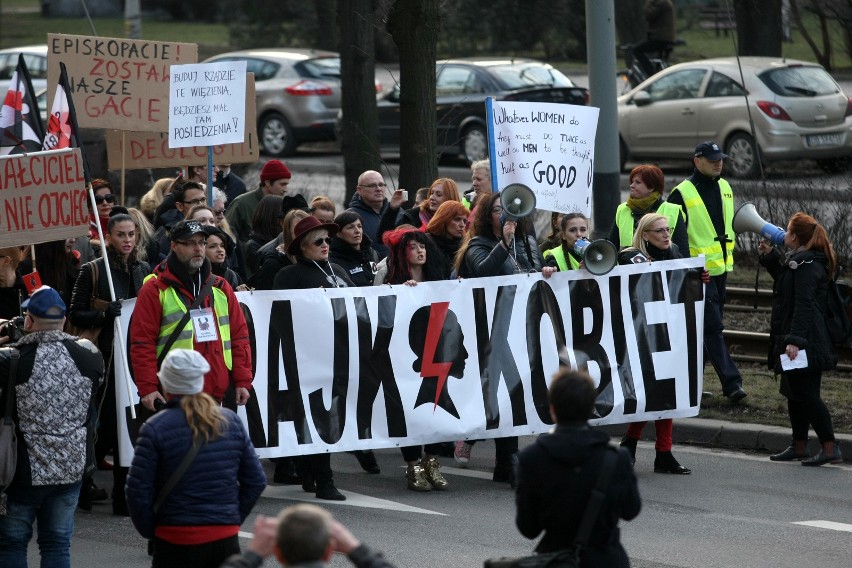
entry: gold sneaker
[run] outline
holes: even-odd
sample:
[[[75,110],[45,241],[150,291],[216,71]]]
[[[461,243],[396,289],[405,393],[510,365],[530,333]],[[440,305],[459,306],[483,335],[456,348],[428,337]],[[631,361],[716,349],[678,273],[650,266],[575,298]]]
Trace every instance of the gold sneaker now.
[[[433,489],[440,490],[445,490],[449,484],[440,471],[440,465],[436,457],[433,456],[428,458],[424,456],[421,461],[421,465],[424,472],[424,476]]]
[[[405,475],[407,483],[407,489],[420,492],[430,491],[432,489],[432,485],[426,480],[424,469],[418,464],[408,464]]]

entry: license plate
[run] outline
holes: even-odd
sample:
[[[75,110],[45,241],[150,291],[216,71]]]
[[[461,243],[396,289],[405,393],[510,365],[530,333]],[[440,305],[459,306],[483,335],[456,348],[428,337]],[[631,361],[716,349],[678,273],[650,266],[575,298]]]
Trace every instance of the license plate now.
[[[806,135],[807,147],[838,146],[844,144],[844,133],[833,133],[832,134],[828,134]]]

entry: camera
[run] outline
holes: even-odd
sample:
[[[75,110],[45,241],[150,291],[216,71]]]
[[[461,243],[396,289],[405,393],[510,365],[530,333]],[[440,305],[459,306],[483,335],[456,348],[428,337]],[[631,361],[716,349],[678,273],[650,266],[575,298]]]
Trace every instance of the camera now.
[[[25,335],[24,328],[24,316],[18,316],[0,323],[0,337],[9,337],[9,343],[17,343]]]

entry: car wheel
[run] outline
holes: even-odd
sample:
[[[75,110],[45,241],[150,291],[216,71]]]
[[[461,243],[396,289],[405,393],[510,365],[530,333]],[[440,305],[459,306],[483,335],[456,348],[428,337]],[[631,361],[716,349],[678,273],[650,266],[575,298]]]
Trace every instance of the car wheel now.
[[[287,156],[293,154],[296,148],[296,142],[293,136],[291,127],[286,119],[283,115],[276,113],[272,113],[264,117],[260,125],[259,137],[264,150],[268,154],[278,157]]]
[[[739,133],[729,139],[725,152],[728,156],[726,163],[726,170],[730,172],[732,177],[745,178],[753,178],[758,176],[760,171],[760,167],[758,159],[758,149],[753,139],[749,134]]]
[[[474,125],[467,128],[463,133],[462,146],[462,152],[465,159],[470,163],[488,158],[488,147],[487,134],[484,127],[479,125]]]
[[[848,171],[848,170],[852,164],[852,159],[845,157],[838,158],[834,158],[817,160],[817,163],[823,171],[829,174],[842,174]]]

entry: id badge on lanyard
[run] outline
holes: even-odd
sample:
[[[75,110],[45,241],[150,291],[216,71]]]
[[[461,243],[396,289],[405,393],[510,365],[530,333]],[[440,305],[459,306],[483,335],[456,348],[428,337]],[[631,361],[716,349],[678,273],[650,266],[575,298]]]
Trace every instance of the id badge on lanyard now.
[[[218,339],[218,335],[215,317],[212,307],[193,309],[189,312],[192,320],[195,341],[200,343],[205,342],[214,341]]]

